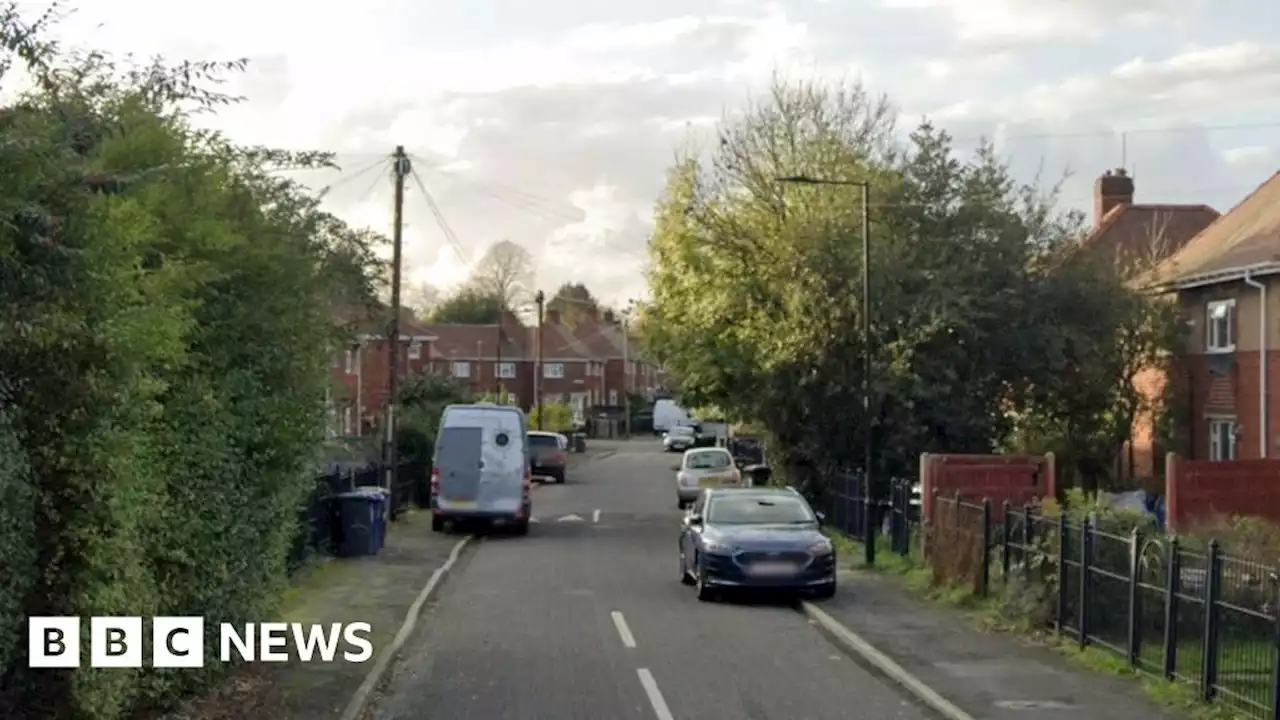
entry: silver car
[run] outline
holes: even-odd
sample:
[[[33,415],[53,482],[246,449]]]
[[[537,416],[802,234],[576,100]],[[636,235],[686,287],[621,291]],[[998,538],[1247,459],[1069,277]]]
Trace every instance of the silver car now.
[[[693,427],[685,426],[676,426],[664,435],[663,442],[664,450],[668,452],[682,452],[693,447],[697,440],[696,432]]]
[[[736,466],[730,453],[725,448],[694,448],[684,453],[681,463],[673,468],[676,472],[676,486],[678,501],[678,507],[682,510],[695,501],[702,490],[710,488],[737,488],[750,487],[750,481],[744,481],[742,474]]]

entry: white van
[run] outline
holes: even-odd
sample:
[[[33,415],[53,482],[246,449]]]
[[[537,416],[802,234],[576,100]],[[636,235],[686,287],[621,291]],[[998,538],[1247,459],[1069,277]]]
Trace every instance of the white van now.
[[[671,430],[676,427],[689,425],[690,417],[686,410],[678,406],[673,399],[659,399],[653,405],[653,427],[656,435],[660,435]]]
[[[447,406],[443,412],[435,446],[431,486],[432,529],[441,532],[447,522],[476,521],[495,526],[510,526],[520,535],[528,532],[531,507],[531,455],[526,437],[527,427],[525,415],[519,408],[485,403]]]

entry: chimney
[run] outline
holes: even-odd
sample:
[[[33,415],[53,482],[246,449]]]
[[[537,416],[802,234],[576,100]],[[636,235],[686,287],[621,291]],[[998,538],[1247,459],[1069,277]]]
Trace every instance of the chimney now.
[[[609,309],[604,311],[603,318],[604,323],[612,325],[617,323],[616,316],[613,310]]]
[[[553,325],[557,325],[561,324],[561,312],[557,309],[547,309],[545,312],[545,323]]]
[[[1123,205],[1132,205],[1134,196],[1134,182],[1124,169],[1108,170],[1095,181],[1094,204],[1094,229],[1098,228],[1106,214],[1116,207]]]

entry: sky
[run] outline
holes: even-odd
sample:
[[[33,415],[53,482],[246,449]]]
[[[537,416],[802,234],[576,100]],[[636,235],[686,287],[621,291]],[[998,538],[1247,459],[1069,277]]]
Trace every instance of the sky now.
[[[904,131],[926,118],[952,132],[962,150],[989,136],[1021,180],[1052,183],[1067,175],[1062,205],[1088,210],[1093,180],[1106,169],[1124,166],[1135,177],[1137,202],[1206,203],[1224,212],[1280,167],[1280,3],[1270,0],[1033,0],[651,0],[647,2],[374,0],[332,6],[298,0],[227,0],[193,5],[152,0],[86,0],[56,31],[66,44],[173,59],[249,59],[249,70],[226,87],[246,101],[206,121],[240,142],[336,152],[343,172],[305,171],[298,180],[327,191],[329,209],[353,224],[390,231],[392,187],[385,160],[396,145],[404,145],[416,170],[405,191],[407,283],[455,287],[490,244],[505,238],[525,245],[536,258],[538,286],[550,291],[564,281],[584,282],[597,296],[616,305],[645,295],[643,267],[653,205],[677,150],[710,137],[717,122],[766,87],[775,71],[793,79],[860,80],[898,105]],[[423,194],[426,189],[458,243],[453,247]]]

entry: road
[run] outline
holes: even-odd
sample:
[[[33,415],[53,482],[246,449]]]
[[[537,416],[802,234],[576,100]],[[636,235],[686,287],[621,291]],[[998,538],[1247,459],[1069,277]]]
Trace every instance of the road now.
[[[701,602],[678,580],[676,540],[682,514],[676,509],[671,468],[676,456],[662,453],[656,441],[629,443],[611,457],[582,462],[565,485],[545,485],[534,492],[534,524],[528,537],[486,537],[455,569],[417,635],[406,647],[372,715],[379,720],[629,720],[832,720],[840,718],[921,720],[930,716],[886,683],[835,650],[794,608],[780,602]]]

